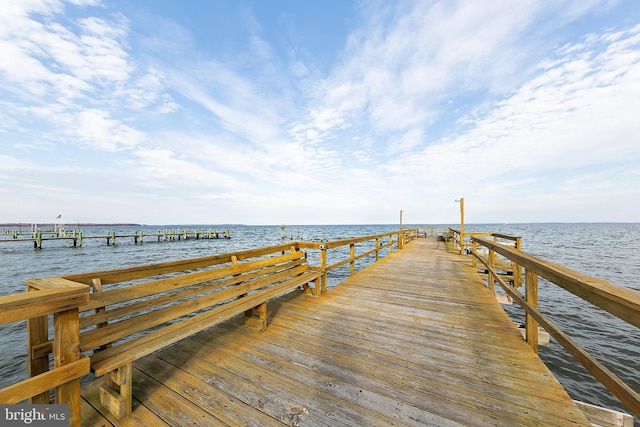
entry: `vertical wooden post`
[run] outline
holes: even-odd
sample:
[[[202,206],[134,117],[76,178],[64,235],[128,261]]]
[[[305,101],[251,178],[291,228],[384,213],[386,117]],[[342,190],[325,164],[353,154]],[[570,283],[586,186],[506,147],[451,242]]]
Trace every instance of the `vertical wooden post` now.
[[[350,276],[353,276],[355,272],[355,263],[354,259],[355,255],[355,244],[353,243],[351,243],[349,248],[350,252]]]
[[[491,290],[494,295],[496,294],[495,287],[495,278],[493,274],[493,272],[495,269],[495,253],[496,252],[491,249],[489,249],[488,260],[490,268],[489,270],[488,279],[488,284]]]
[[[514,276],[514,286],[517,290],[521,286],[523,282],[522,273],[522,266],[518,264],[517,264],[512,261],[513,272]],[[521,237],[517,237],[515,245],[515,249],[519,251],[523,250],[522,249]]]
[[[48,354],[35,359],[32,358],[32,348],[49,340],[48,335],[48,315],[27,319],[27,329],[28,371],[29,377],[34,377],[49,370],[49,363]],[[29,399],[31,404],[50,404],[49,392],[44,392]],[[37,290],[29,286],[26,292],[32,292]]]
[[[81,357],[79,331],[79,311],[77,308],[54,314],[54,336],[53,345],[54,367],[57,368],[77,360]],[[69,404],[70,426],[80,426],[81,405],[80,386],[80,380],[79,378],[57,387],[55,393],[55,404]]]
[[[100,278],[93,278],[91,287],[93,292],[102,292],[102,284]],[[102,313],[106,312],[106,308],[104,306],[95,308],[94,313]],[[96,329],[107,327],[109,322],[104,322],[96,325]],[[100,346],[100,350],[103,350],[112,346],[112,343],[108,343]]]
[[[398,236],[398,249],[402,249],[404,245],[404,235],[402,230],[402,226],[403,212],[404,211],[400,210],[400,226]]]
[[[460,198],[459,200],[460,206],[460,214],[461,220],[460,218],[461,223],[460,228],[460,255],[464,254],[464,244],[465,240],[464,233],[464,198]]]
[[[472,254],[473,252],[474,256],[472,256],[472,266],[475,270],[477,267],[477,261],[475,255],[477,255],[477,245],[476,241],[473,241],[472,244]]]
[[[379,238],[376,238],[375,241],[375,248],[376,246],[375,255],[375,261],[377,262],[379,258],[379,249],[380,245],[379,242]]]
[[[526,301],[534,308],[538,309],[538,277],[536,273],[526,270]],[[538,325],[534,318],[527,313],[525,319],[526,339],[530,346],[537,355],[538,352]]]
[[[326,270],[327,266],[327,249],[325,245],[320,245],[320,268],[322,269],[323,273],[320,279],[320,295],[321,295],[327,292],[327,274]]]
[[[393,250],[393,234],[390,234],[389,237],[389,254],[391,254]]]
[[[267,306],[266,302],[258,306],[258,313],[260,321],[260,325],[261,331],[265,331],[267,327]]]

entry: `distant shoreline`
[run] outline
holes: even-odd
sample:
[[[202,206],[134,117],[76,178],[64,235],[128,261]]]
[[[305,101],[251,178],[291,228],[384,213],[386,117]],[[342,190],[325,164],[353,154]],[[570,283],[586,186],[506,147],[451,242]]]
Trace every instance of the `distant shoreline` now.
[[[141,224],[129,223],[79,223],[74,223],[0,223],[0,227],[14,228],[19,227],[26,227],[30,228],[34,224],[40,227],[67,226],[65,227],[74,226],[83,226],[81,227],[95,226],[141,226]]]

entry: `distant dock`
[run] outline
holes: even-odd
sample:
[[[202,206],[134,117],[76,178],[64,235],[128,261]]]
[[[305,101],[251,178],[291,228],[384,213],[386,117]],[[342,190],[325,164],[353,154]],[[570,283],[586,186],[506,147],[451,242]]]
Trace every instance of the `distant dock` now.
[[[78,230],[74,229],[69,231],[59,228],[51,229],[37,230],[7,229],[3,228],[0,232],[0,244],[11,243],[32,242],[34,249],[42,249],[44,241],[71,241],[73,247],[81,247],[84,240],[91,239],[101,239],[105,241],[107,245],[115,245],[118,240],[125,239],[133,239],[134,244],[142,243],[146,240],[153,240],[159,242],[176,241],[192,239],[218,239],[220,238],[231,239],[231,234],[229,229],[222,230],[214,229],[167,229],[146,233],[141,230],[130,233],[125,233],[119,234],[115,231],[97,235],[91,235],[85,234],[84,230]]]

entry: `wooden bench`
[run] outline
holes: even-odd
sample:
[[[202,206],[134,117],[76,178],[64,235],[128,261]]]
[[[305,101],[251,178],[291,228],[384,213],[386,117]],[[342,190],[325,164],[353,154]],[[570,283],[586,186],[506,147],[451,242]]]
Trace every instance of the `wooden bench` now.
[[[91,371],[97,376],[104,376],[106,382],[99,388],[102,405],[117,418],[121,419],[132,412],[132,362],[234,316],[245,312],[245,324],[263,330],[267,327],[266,302],[298,288],[314,295],[319,294],[318,279],[323,273],[310,268],[303,253],[292,246],[288,252],[244,262],[232,255],[226,265],[212,267],[205,262],[184,262],[171,268],[158,263],[155,274],[152,268],[146,273],[138,273],[135,280],[123,273],[128,282],[117,282],[111,276],[107,282],[113,288],[103,289],[102,279],[96,276],[91,279],[92,292],[88,304],[80,308],[80,352],[93,352],[90,357]],[[31,356],[41,356],[49,350],[45,344]],[[155,275],[152,280],[139,280],[143,275]],[[220,263],[221,259],[212,256],[211,263]]]

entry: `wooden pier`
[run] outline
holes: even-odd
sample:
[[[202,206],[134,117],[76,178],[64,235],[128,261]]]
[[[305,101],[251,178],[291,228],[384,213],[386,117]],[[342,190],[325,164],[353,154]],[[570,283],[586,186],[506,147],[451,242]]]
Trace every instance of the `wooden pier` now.
[[[634,426],[631,415],[595,408],[573,401],[537,355],[539,324],[634,414],[640,417],[640,395],[537,310],[537,281],[540,276],[636,327],[640,327],[640,293],[568,269],[521,252],[519,237],[491,234],[491,240],[451,230],[452,240],[403,229],[393,232],[325,242],[294,242],[224,254],[127,268],[26,280],[27,293],[0,297],[0,324],[27,321],[29,378],[0,390],[0,403],[51,403],[51,390],[55,390],[55,403],[69,404],[71,426],[202,425],[367,426],[371,425],[496,426]],[[525,338],[497,301],[496,283],[526,311]],[[332,288],[328,284],[328,275],[343,267],[350,276]],[[365,260],[371,265],[356,272],[355,264]],[[468,236],[473,256],[464,255]],[[48,335],[53,317],[53,336]],[[523,284],[526,295],[516,289]]]
[[[4,232],[0,234],[0,243],[9,243],[32,242],[34,249],[42,249],[44,241],[68,241],[72,242],[73,247],[82,246],[84,240],[94,239],[105,240],[107,246],[111,245],[115,245],[117,240],[126,239],[132,239],[134,244],[143,243],[145,239],[157,239],[157,242],[176,241],[192,239],[217,239],[221,238],[230,239],[231,235],[230,230],[206,229],[207,230],[173,229],[167,229],[145,233],[141,230],[126,234],[118,233],[114,231],[101,235],[85,235],[84,231],[80,230],[69,230],[65,231],[53,230],[39,230],[27,232],[16,230],[3,230]]]
[[[456,253],[441,240],[434,237],[417,240],[349,278],[318,299],[297,291],[271,303],[267,331],[257,332],[243,326],[242,315],[135,362],[133,384],[134,411],[128,418],[119,423],[101,406],[96,382],[83,386],[82,425],[284,425],[317,426],[420,425],[545,425],[590,425],[583,414],[526,342],[467,260]]]

